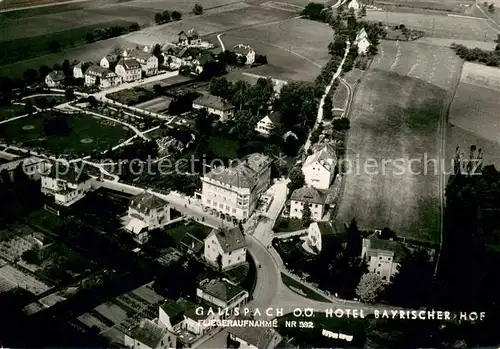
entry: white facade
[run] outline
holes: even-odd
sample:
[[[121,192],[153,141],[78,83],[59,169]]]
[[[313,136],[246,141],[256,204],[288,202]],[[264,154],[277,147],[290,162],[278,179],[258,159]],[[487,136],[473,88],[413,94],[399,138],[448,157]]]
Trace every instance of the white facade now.
[[[304,207],[305,201],[290,200],[290,218],[302,219],[302,215]],[[311,219],[315,221],[320,221],[324,215],[325,208],[324,204],[318,204],[308,203],[311,211]]]
[[[269,136],[274,126],[272,120],[268,117],[270,116],[266,116],[263,118],[258,122],[256,127],[255,130],[256,131],[264,136]]]
[[[390,283],[391,279],[397,272],[400,264],[395,259],[396,253],[388,247],[382,248],[378,246],[373,246],[373,241],[369,238],[364,238],[362,244],[362,249],[361,258],[365,258],[368,264],[368,272],[374,273],[380,276],[385,283]],[[400,243],[392,241],[385,241],[395,245]]]
[[[308,229],[308,233],[307,238],[309,246],[314,247],[318,250],[316,251],[321,251],[322,247],[322,241],[321,232],[317,223],[313,222],[314,223],[311,223]]]
[[[225,295],[230,294],[227,289],[233,287],[230,282],[225,279],[219,280],[209,280],[207,279],[202,281],[196,291],[197,298],[203,303],[207,303],[214,307],[228,309],[229,311],[237,307],[244,305],[248,300],[249,296],[248,292],[242,289],[238,292],[234,292],[234,296],[231,292],[229,299],[225,299],[221,296],[216,294],[216,292],[212,292],[211,287],[215,289],[217,288],[215,284],[223,290]]]
[[[234,115],[234,109],[225,110],[212,107],[199,104],[193,102],[193,106],[192,104],[193,109],[207,109],[208,113],[211,114],[217,115],[221,121],[224,121],[230,118]]]
[[[348,5],[348,9],[350,9],[359,10],[360,8],[360,3],[356,0],[351,0]]]
[[[334,178],[336,163],[337,165],[337,159],[334,148],[330,145],[326,145],[307,158],[302,167],[302,170],[305,177],[305,183],[308,185],[321,190],[325,190],[329,188]]]
[[[222,270],[227,270],[233,268],[242,264],[246,263],[246,252],[247,254],[246,244],[244,238],[241,234],[240,241],[238,241],[238,246],[243,246],[235,249],[229,248],[224,248],[214,232],[214,230],[204,241],[204,259],[213,265],[217,267],[217,257],[222,256],[221,263],[222,261]]]
[[[80,181],[70,181],[63,178],[55,178],[46,175],[42,175],[41,180],[41,191],[42,193],[54,196],[56,205],[69,206],[74,203],[83,198],[91,189],[92,178],[86,178]]]
[[[112,67],[113,63],[117,62],[116,61],[116,57],[112,56],[114,57],[108,56],[106,56],[102,58],[99,64],[101,67],[109,69]]]
[[[121,59],[118,63],[115,68],[115,73],[119,76],[123,82],[130,82],[140,80],[142,77],[142,70],[141,66],[137,61],[133,60],[125,59]]]
[[[84,73],[82,69],[82,65],[80,63],[73,68],[73,77],[76,78],[82,78],[84,77]]]
[[[33,156],[27,158],[14,160],[4,164],[0,166],[0,172],[5,171],[7,172],[11,181],[15,181],[15,171],[18,166],[22,166],[23,172],[27,175],[29,179],[34,180],[40,179],[42,173],[46,173],[47,169],[51,166],[47,160]]]
[[[370,46],[371,45],[368,39],[367,38],[363,38],[357,43],[358,53],[359,54],[365,54],[367,53]]]
[[[121,83],[121,77],[115,73],[111,71],[104,72],[100,72],[95,70],[96,68],[107,69],[100,67],[90,67],[87,71],[85,75],[85,85],[90,86],[94,86],[99,78],[99,88],[108,88],[116,86]]]
[[[245,57],[245,63],[246,65],[250,65],[254,63],[255,61],[255,51],[251,47],[247,45],[239,44],[234,47],[234,51],[237,57]]]
[[[249,218],[255,209],[261,195],[266,191],[270,184],[271,178],[271,161],[260,154],[253,154],[234,168],[216,168],[201,178],[202,182],[202,190],[201,197],[204,210],[208,210],[218,215],[230,216],[234,219],[243,221]]]
[[[142,70],[146,76],[156,75],[158,72],[158,66],[159,66],[157,57],[149,53],[142,51],[134,51],[129,53],[128,57],[132,58],[139,62]]]
[[[61,84],[64,80],[64,75],[62,72],[58,71],[56,71],[49,73],[45,78],[45,84],[49,87],[57,87],[61,85]]]

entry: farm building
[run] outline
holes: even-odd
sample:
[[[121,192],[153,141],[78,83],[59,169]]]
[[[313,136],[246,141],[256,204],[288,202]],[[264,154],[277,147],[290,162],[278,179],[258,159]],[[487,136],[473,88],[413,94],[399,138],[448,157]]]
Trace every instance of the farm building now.
[[[45,84],[49,87],[57,87],[61,85],[64,81],[65,80],[65,76],[63,72],[61,71],[53,71],[48,74],[45,78]]]
[[[178,45],[181,46],[192,46],[190,45],[196,46],[201,45],[201,39],[199,35],[196,30],[194,28],[190,29],[186,32],[185,31],[181,31],[178,35]]]
[[[245,64],[250,65],[254,63],[255,61],[255,52],[253,48],[247,45],[239,44],[234,47],[233,50],[237,57],[243,59]]]

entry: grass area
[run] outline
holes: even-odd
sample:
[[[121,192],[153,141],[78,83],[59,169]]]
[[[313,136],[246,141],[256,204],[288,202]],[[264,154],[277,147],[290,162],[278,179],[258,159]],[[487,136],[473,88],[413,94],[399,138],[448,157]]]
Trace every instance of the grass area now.
[[[100,151],[106,150],[109,146],[113,146],[126,139],[130,136],[130,130],[125,128],[121,125],[115,125],[108,121],[85,115],[77,116],[71,116],[67,118],[67,124],[70,130],[68,134],[45,136],[45,123],[50,115],[45,113],[7,123],[3,125],[0,131],[0,138],[6,139],[7,143],[23,145],[25,147],[42,147],[49,151],[61,153],[89,153],[95,150]]]
[[[5,19],[10,20],[32,17],[51,14],[78,10],[85,8],[85,6],[81,3],[76,3],[72,4],[67,4],[52,6],[48,6],[28,9],[6,12],[0,14],[0,22]]]
[[[191,222],[186,226],[183,221],[178,224],[174,224],[166,228],[166,233],[173,238],[176,242],[178,244],[184,236],[188,233],[201,240],[202,241],[208,236],[212,229],[212,228],[206,226],[195,222]]]
[[[273,230],[277,233],[294,232],[292,231],[302,230],[308,228],[308,226],[304,226],[301,220],[296,218],[290,218],[280,217],[277,221]]]
[[[247,277],[250,269],[249,265],[245,264],[244,264],[228,271],[226,273],[231,280],[235,282],[240,283],[244,281]]]
[[[13,104],[10,105],[0,106],[0,121],[9,119],[13,117],[25,114],[25,110],[24,106]]]
[[[209,140],[208,148],[207,150],[215,155],[216,157],[221,158],[238,159],[238,144],[236,141],[227,139],[220,137],[215,137],[211,136]]]
[[[60,31],[47,34],[17,39],[5,41],[2,41],[0,47],[0,64],[7,64],[40,56],[60,51],[64,51],[65,49],[85,44],[85,38],[86,34],[96,29],[120,26],[128,27],[133,22],[118,20],[87,26]],[[59,48],[50,46],[53,41],[59,42]]]
[[[287,274],[281,273],[282,282],[289,288],[293,291],[314,301],[326,302],[330,303],[330,300],[329,300],[323,296],[309,288],[305,286],[291,278]]]
[[[25,220],[28,224],[32,224],[40,227],[43,229],[52,230],[62,225],[63,221],[57,216],[43,209],[39,209],[41,210],[31,212],[26,218],[25,216]]]
[[[154,92],[147,89],[138,87],[139,88],[128,89],[112,93],[106,96],[109,98],[123,104],[131,105],[135,105],[140,103],[145,102],[157,97],[157,96]]]
[[[65,103],[69,101],[64,95],[57,96],[53,95],[48,95],[44,96],[40,96],[27,98],[27,100],[30,100],[33,105],[37,105],[36,101],[40,98],[46,98],[48,102],[48,105],[57,105]]]

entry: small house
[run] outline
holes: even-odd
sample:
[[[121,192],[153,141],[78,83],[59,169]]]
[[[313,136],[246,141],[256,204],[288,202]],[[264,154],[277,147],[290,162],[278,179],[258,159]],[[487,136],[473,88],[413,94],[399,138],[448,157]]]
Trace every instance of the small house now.
[[[58,87],[62,85],[65,79],[65,74],[61,71],[51,71],[45,78],[45,84],[49,87]]]
[[[233,49],[233,51],[240,60],[241,58],[246,65],[250,65],[254,63],[255,61],[255,52],[253,48],[247,45],[239,44],[240,45],[236,45]]]

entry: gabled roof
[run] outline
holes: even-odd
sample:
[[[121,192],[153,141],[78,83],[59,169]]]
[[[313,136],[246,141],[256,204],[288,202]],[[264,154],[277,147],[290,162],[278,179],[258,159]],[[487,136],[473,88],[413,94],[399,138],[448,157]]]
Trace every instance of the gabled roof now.
[[[370,246],[367,252],[368,255],[374,254],[375,255],[379,252],[390,252],[394,253],[394,262],[400,262],[409,254],[409,250],[399,241],[380,239],[376,233],[375,233],[367,238],[370,242]]]
[[[85,73],[85,75],[91,75],[98,76],[102,78],[109,76],[109,75],[113,76],[117,75],[109,69],[99,66],[96,65],[94,66],[89,67]]]
[[[229,110],[234,109],[234,106],[230,103],[224,100],[220,97],[211,95],[205,95],[198,98],[193,101],[193,104],[201,105],[202,107],[206,107],[218,110],[225,111]]]
[[[129,54],[128,52],[128,57],[133,58],[139,60],[147,61],[149,59],[153,56],[151,53],[140,50],[132,50]]]
[[[147,214],[149,211],[165,207],[168,203],[168,202],[151,193],[146,192],[142,192],[131,199],[130,203],[130,207],[131,207],[139,211]]]
[[[167,42],[161,48],[162,51],[165,52],[169,51],[170,50],[174,52],[172,53],[176,53],[182,50],[183,49],[178,46]]]
[[[126,70],[132,70],[141,68],[141,67],[140,63],[136,60],[132,58],[123,58],[119,60],[117,64],[120,65],[122,65],[125,69]]]
[[[263,169],[267,169],[271,165],[272,161],[268,156],[257,153],[253,153],[239,161],[238,166],[226,168],[224,167],[218,167],[210,171],[205,177],[233,186],[240,188],[253,188],[258,180],[258,175]]]
[[[61,71],[53,71],[48,74],[48,75],[52,80],[56,82],[57,81],[63,81],[65,78],[65,76],[63,72]]]
[[[197,307],[195,304],[186,300],[182,299],[175,301],[169,299],[160,305],[160,308],[167,314],[170,319],[171,326],[174,326],[184,320],[184,315],[187,311]]]
[[[107,54],[104,58],[110,63],[114,63],[118,61],[120,59],[119,55],[115,54]]]
[[[156,324],[152,321],[148,319],[142,319],[140,323],[129,331],[128,331],[127,335],[150,348],[156,348],[165,335],[168,331],[164,328]]]
[[[269,118],[273,124],[279,123],[281,119],[281,113],[276,111],[273,112],[269,114],[271,115],[268,115]]]
[[[318,222],[314,222],[310,224],[317,224],[319,230],[322,236],[323,235],[335,235],[335,231],[333,228],[333,227],[330,222],[325,222],[322,221]]]
[[[321,192],[315,188],[308,186],[304,186],[304,187],[294,190],[289,200],[304,202],[308,202],[310,204],[325,204],[326,199],[326,195]]]
[[[277,336],[281,338],[279,334],[273,328],[265,327],[229,327],[228,332],[234,336],[239,338],[244,341],[258,348],[268,348],[273,341],[273,339]],[[242,319],[243,321],[244,317],[239,317],[238,320]]]
[[[229,230],[222,230],[214,228],[208,236],[207,239],[213,235],[216,237],[224,252],[227,253],[243,248],[247,246],[245,238],[239,228],[236,227]]]
[[[51,168],[49,174],[42,174],[45,176],[53,179],[57,179],[64,180],[68,182],[76,184],[84,182],[91,179],[91,177],[87,175],[87,173],[77,170],[74,166],[68,167],[59,163],[55,163]]]
[[[361,28],[358,32],[356,36],[355,42],[356,44],[363,39],[365,39],[369,41],[368,38],[368,36],[364,28]]]
[[[314,153],[312,155],[308,156],[303,166],[304,167],[317,164],[323,166],[326,170],[331,171],[335,166],[337,162],[337,158],[335,148],[330,144],[325,144],[324,146]]]
[[[249,53],[255,50],[249,46],[240,44],[235,46],[234,45],[233,51],[234,53],[246,56]]]
[[[218,279],[206,279],[201,281],[198,288],[204,292],[224,302],[228,302],[240,294],[245,292],[245,290],[239,286],[231,283],[223,279],[222,280]]]

